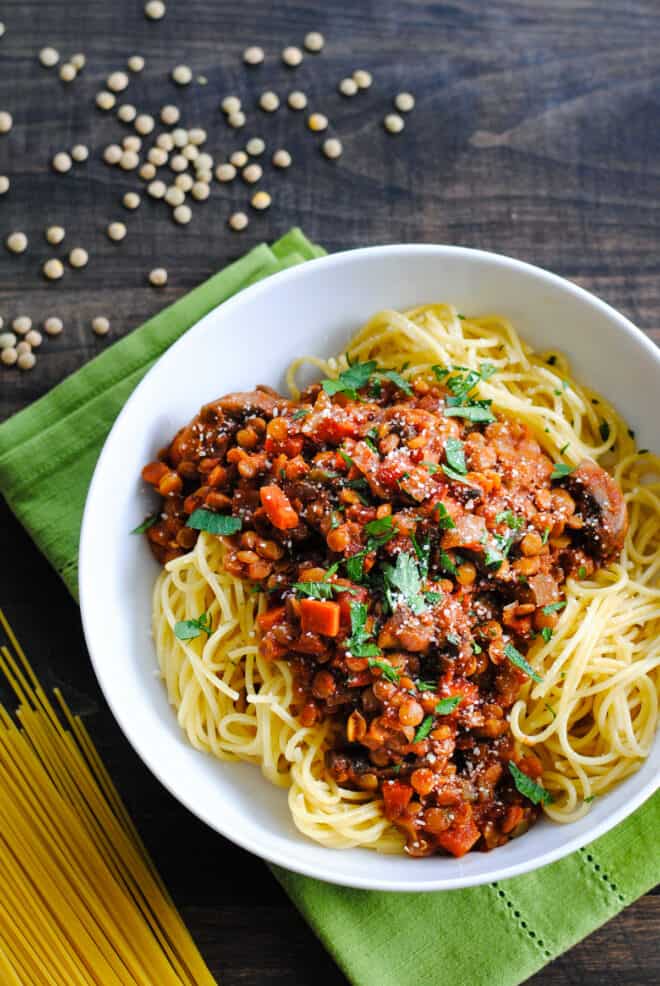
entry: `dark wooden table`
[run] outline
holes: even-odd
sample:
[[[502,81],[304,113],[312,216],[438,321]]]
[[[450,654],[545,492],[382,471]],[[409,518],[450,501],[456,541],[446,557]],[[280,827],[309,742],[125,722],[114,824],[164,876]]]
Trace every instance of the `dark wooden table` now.
[[[0,14],[7,30],[0,42],[0,108],[13,112],[13,132],[0,138],[0,173],[11,176],[11,191],[0,199],[0,239],[16,228],[29,234],[30,248],[19,257],[0,249],[0,312],[6,323],[18,314],[29,314],[35,323],[58,314],[67,325],[63,336],[45,343],[33,372],[0,367],[0,415],[22,408],[120,336],[257,242],[274,238],[296,223],[330,250],[395,241],[451,242],[498,251],[552,269],[590,288],[659,340],[660,284],[658,273],[660,178],[660,6],[656,0],[459,0],[450,3],[391,0],[241,0],[168,0],[166,17],[157,23],[144,19],[141,0],[4,0]],[[4,582],[0,599],[48,685],[60,684],[87,722],[210,966],[226,986],[337,985],[345,981],[261,863],[202,826],[155,782],[122,737],[99,692],[84,647],[77,608],[5,506],[0,521]],[[293,152],[294,165],[286,174],[264,168],[274,204],[266,214],[252,213],[249,228],[238,236],[225,226],[230,211],[247,206],[248,190],[241,182],[214,187],[210,201],[193,205],[194,220],[187,228],[173,224],[166,205],[146,198],[135,214],[122,209],[120,196],[140,183],[135,175],[102,164],[101,148],[131,131],[94,107],[94,97],[110,70],[121,68],[133,52],[146,57],[146,69],[118,99],[155,114],[165,102],[180,106],[183,125],[207,128],[209,150],[218,160],[256,134]],[[648,895],[532,979],[536,986],[567,983],[635,985],[660,981],[660,896]],[[328,113],[345,149],[339,162],[326,162],[300,117],[284,108],[272,116],[254,109],[256,96],[265,88],[306,90],[311,106]],[[314,28],[327,35],[326,50],[294,71],[282,67],[277,52]],[[88,67],[68,86],[37,62],[37,52],[52,44],[65,56],[84,51]],[[90,265],[52,284],[38,273],[44,258],[65,253],[65,245],[87,247]],[[414,91],[418,104],[399,137],[385,135],[381,123],[396,91]],[[80,141],[91,146],[90,160],[67,175],[55,175],[48,166],[53,153]],[[336,83],[359,66],[373,71],[374,88],[348,101],[337,94]],[[237,92],[247,106],[248,124],[242,132],[229,130],[218,107],[221,97]],[[206,80],[181,89],[168,78],[172,66],[185,63]],[[262,44],[269,56],[261,68],[245,70],[240,53],[249,44]],[[68,236],[60,249],[47,246],[42,229],[53,222],[65,226]],[[126,222],[130,233],[121,245],[108,241],[103,228],[116,218]],[[111,337],[101,341],[89,329],[92,316],[105,314],[113,321]],[[166,266],[170,276],[166,289],[150,288],[145,275],[154,266]]]

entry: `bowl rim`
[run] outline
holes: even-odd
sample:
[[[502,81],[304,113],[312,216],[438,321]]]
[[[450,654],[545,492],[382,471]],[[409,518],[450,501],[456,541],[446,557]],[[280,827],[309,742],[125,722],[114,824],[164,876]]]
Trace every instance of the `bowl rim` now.
[[[222,308],[223,318],[231,318],[232,312],[246,302],[283,284],[295,285],[311,269],[340,267],[368,257],[394,255],[449,257],[480,260],[536,278],[540,286],[544,283],[569,293],[617,323],[617,328],[634,339],[660,371],[660,349],[624,315],[589,291],[559,275],[527,262],[498,253],[468,247],[443,244],[396,243],[344,250],[305,262],[272,275],[242,290],[207,313],[181,335],[158,359],[129,396],[106,438],[96,463],[86,498],[80,533],[79,560],[79,599],[83,631],[94,673],[115,721],[137,755],[169,793],[201,821],[225,838],[269,863],[305,876],[356,889],[396,892],[427,892],[467,888],[506,879],[539,869],[576,851],[603,835],[630,815],[660,787],[660,775],[648,779],[618,808],[612,811],[585,833],[570,837],[562,844],[520,862],[503,864],[488,873],[446,875],[422,884],[417,879],[397,880],[395,886],[385,878],[358,875],[349,877],[337,874],[332,865],[334,849],[328,849],[328,861],[326,865],[307,864],[296,857],[295,852],[265,846],[241,832],[223,828],[222,821],[207,813],[203,803],[195,803],[165,777],[159,761],[141,746],[139,723],[123,719],[121,707],[106,684],[107,670],[95,655],[87,601],[93,590],[93,580],[85,575],[89,567],[91,515],[103,459],[114,432],[131,412],[145,381],[159,365],[182,345],[190,345],[189,338],[203,331],[203,323],[215,312]]]

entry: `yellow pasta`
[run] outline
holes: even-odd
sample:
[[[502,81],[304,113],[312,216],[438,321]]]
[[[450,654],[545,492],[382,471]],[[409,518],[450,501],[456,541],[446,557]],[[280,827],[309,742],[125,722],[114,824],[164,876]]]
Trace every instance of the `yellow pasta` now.
[[[660,688],[660,459],[638,451],[625,423],[607,400],[573,379],[566,359],[557,352],[533,353],[506,319],[495,315],[464,319],[451,305],[433,303],[405,312],[383,311],[370,320],[338,358],[301,357],[291,365],[286,379],[293,398],[300,397],[297,374],[306,366],[333,378],[353,361],[376,360],[381,368],[402,369],[404,377],[431,376],[431,366],[478,368],[485,359],[498,369],[479,389],[499,413],[522,419],[551,458],[563,457],[574,464],[589,456],[613,473],[626,499],[630,524],[622,557],[588,581],[568,580],[565,587],[567,603],[551,641],[535,640],[526,657],[544,681],[527,683],[509,715],[515,739],[535,750],[544,765],[543,783],[555,797],[544,809],[554,821],[569,822],[588,812],[591,800],[634,771],[649,753],[657,725]],[[153,625],[160,670],[183,731],[194,746],[221,759],[240,759],[259,765],[265,777],[287,790],[294,822],[303,834],[329,847],[365,846],[386,852],[403,852],[403,838],[383,816],[383,804],[368,793],[340,788],[323,768],[331,723],[304,728],[293,715],[293,680],[286,661],[267,662],[259,656],[255,618],[266,607],[262,596],[250,594],[248,586],[223,570],[223,541],[203,532],[192,552],[167,564],[154,589]],[[180,641],[174,635],[175,622],[194,618],[207,611],[215,628],[209,638]]]

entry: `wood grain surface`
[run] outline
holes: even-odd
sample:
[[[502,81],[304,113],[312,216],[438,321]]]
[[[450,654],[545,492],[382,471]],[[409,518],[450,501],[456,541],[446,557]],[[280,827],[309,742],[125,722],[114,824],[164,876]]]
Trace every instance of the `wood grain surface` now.
[[[0,139],[0,173],[11,177],[11,191],[0,198],[0,241],[15,229],[28,233],[29,251],[17,257],[0,248],[0,314],[6,322],[23,313],[38,323],[51,314],[63,318],[65,333],[44,343],[31,373],[0,367],[0,414],[3,418],[30,403],[113,341],[259,241],[274,239],[295,223],[329,249],[402,241],[459,243],[516,256],[565,275],[605,298],[660,342],[659,234],[660,230],[660,4],[655,0],[308,0],[220,2],[216,0],[167,0],[167,16],[157,23],[144,19],[142,0],[3,0],[0,17],[7,29],[0,41],[0,109],[13,113],[14,129]],[[0,599],[47,685],[60,685],[85,719],[204,955],[225,986],[338,986],[345,981],[262,864],[202,826],[159,786],[127,745],[99,693],[87,656],[74,603],[3,504],[0,510],[0,548],[4,577]],[[121,207],[121,195],[142,185],[136,174],[105,166],[101,149],[132,131],[93,104],[106,76],[135,52],[146,57],[146,68],[117,99],[156,115],[165,102],[180,106],[183,126],[203,126],[209,134],[206,149],[219,161],[255,135],[292,151],[294,167],[276,173],[265,154],[263,186],[274,196],[271,210],[258,215],[248,206],[249,188],[240,181],[214,187],[207,203],[192,203],[194,219],[187,227],[174,225],[166,204],[146,198],[134,214]],[[532,979],[534,986],[562,984],[635,986],[660,981],[660,896],[648,895]],[[283,96],[294,87],[306,91],[311,108],[327,113],[345,152],[336,162],[327,161],[301,115],[284,108],[269,116],[255,108],[259,92],[271,88]],[[38,63],[37,52],[52,44],[65,56],[84,51],[88,66],[68,85]],[[90,265],[51,284],[39,274],[43,261],[77,245],[89,250]],[[325,50],[291,71],[281,64],[278,52],[316,28],[328,38]],[[381,120],[402,88],[414,92],[418,103],[400,136],[385,134]],[[79,141],[91,147],[90,160],[59,176],[48,167],[53,154]],[[337,82],[358,67],[373,72],[374,87],[350,100],[338,96]],[[228,93],[241,96],[249,120],[242,132],[228,129],[218,104]],[[248,44],[263,44],[268,58],[259,68],[245,69],[240,54]],[[227,217],[238,207],[250,214],[250,227],[239,235],[227,230]],[[173,65],[190,64],[197,81],[182,89],[170,80]],[[68,230],[63,244],[53,249],[44,240],[44,227],[55,222]],[[102,341],[89,328],[94,315],[108,315],[113,332]],[[126,221],[129,236],[114,244],[103,233],[112,220]],[[150,288],[146,274],[157,265],[170,271],[166,289]]]

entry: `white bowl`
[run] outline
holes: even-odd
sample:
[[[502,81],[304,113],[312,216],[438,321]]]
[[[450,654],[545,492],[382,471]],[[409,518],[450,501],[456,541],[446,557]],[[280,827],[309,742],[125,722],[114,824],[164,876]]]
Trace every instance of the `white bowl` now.
[[[642,446],[656,446],[657,392],[660,379],[660,353],[638,329],[609,306],[568,281],[521,262],[493,254],[450,246],[404,245],[360,249],[309,262],[263,281],[212,311],[173,345],[140,383],[116,421],[100,456],[88,496],[81,535],[80,592],[84,629],[96,674],[116,719],[137,752],[168,790],[202,820],[234,842],[267,860],[303,874],[352,887],[399,891],[423,891],[464,887],[502,879],[541,867],[579,848],[611,828],[638,807],[656,789],[660,763],[660,743],[638,772],[596,803],[586,817],[571,825],[558,825],[542,819],[529,833],[490,853],[471,853],[462,859],[390,857],[364,849],[334,850],[319,846],[298,832],[289,816],[285,792],[270,785],[252,765],[220,762],[195,750],[186,742],[156,671],[157,661],[150,633],[151,591],[158,570],[144,539],[127,534],[154,508],[153,498],[140,480],[140,469],[204,403],[227,392],[265,383],[284,388],[283,374],[291,359],[304,353],[329,354],[340,352],[351,334],[376,311],[389,307],[402,309],[426,302],[451,301],[467,314],[500,313],[511,319],[523,337],[537,348],[555,346],[569,355],[575,374],[609,397],[636,431]]]

